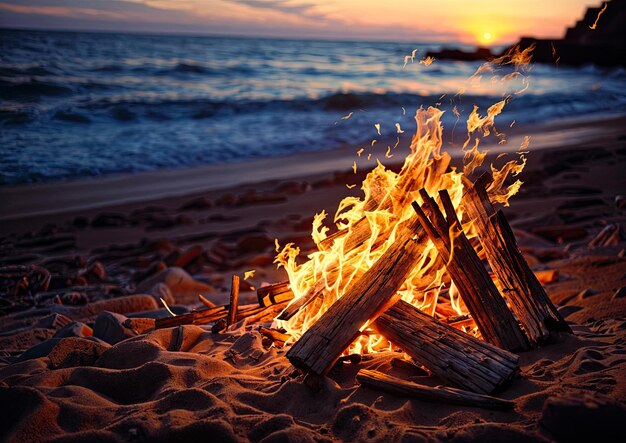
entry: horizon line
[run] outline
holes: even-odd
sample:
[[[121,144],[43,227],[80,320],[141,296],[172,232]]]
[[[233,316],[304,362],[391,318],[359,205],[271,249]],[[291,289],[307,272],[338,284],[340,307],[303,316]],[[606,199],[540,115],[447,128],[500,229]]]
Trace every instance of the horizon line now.
[[[0,31],[41,32],[51,32],[113,34],[125,34],[163,37],[168,36],[179,36],[225,38],[239,38],[243,39],[250,38],[273,40],[308,41],[333,42],[378,43],[408,43],[431,44],[445,45],[450,44],[466,46],[478,48],[498,48],[510,46],[515,44],[528,36],[521,36],[515,41],[506,42],[490,45],[481,45],[478,43],[465,43],[461,41],[444,41],[414,40],[403,38],[396,39],[388,38],[331,37],[317,36],[307,36],[301,37],[278,35],[213,33],[201,31],[169,30],[158,31],[140,30],[123,30],[107,29],[103,28],[99,29],[40,27],[22,27],[0,26]]]

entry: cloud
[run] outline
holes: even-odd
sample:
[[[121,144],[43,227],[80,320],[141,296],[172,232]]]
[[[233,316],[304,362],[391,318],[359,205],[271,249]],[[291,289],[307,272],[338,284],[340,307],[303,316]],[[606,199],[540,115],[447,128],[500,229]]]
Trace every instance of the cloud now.
[[[286,14],[290,14],[309,18],[322,19],[327,19],[326,15],[313,10],[319,5],[312,3],[294,3],[288,0],[224,0],[233,3],[243,5],[257,9],[269,10]]]
[[[211,0],[207,2],[198,0],[0,0],[0,27],[17,28],[114,31],[119,32],[176,33],[226,35],[338,39],[411,40],[456,40],[452,34],[435,30],[427,31],[416,26],[396,23],[370,23],[365,25],[352,20],[348,23],[339,18],[325,17],[322,2],[315,0],[303,0],[299,3],[292,0]]]
[[[64,24],[71,23],[71,19],[77,20],[77,24],[69,26],[73,29],[77,29],[80,25],[79,20],[86,20],[87,28],[91,28],[99,20],[114,22],[127,26],[129,22],[139,23],[143,22],[176,23],[192,23],[198,20],[187,13],[175,10],[168,10],[154,7],[141,2],[124,0],[10,0],[0,0],[0,25],[15,27],[24,27],[31,26],[49,28],[53,28],[58,21],[53,20],[47,25],[43,22],[45,17],[55,18],[66,17]]]

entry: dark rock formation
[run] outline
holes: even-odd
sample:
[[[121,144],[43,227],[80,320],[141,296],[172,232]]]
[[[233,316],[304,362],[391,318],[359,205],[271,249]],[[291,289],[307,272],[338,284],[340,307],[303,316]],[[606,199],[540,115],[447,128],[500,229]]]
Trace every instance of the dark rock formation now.
[[[535,62],[578,66],[585,64],[595,64],[601,66],[626,66],[626,0],[608,0],[606,9],[598,20],[598,15],[604,5],[604,1],[600,7],[588,8],[583,18],[572,27],[568,28],[563,39],[552,40],[548,39],[537,39],[530,37],[523,37],[518,44],[522,49],[534,44],[533,58]],[[591,29],[596,21],[597,25],[595,29]]]
[[[456,49],[449,49],[445,48],[440,51],[428,52],[427,55],[435,58],[436,59],[448,59],[462,61],[475,61],[488,60],[494,57],[494,56],[489,48],[478,48],[473,52],[468,52]]]

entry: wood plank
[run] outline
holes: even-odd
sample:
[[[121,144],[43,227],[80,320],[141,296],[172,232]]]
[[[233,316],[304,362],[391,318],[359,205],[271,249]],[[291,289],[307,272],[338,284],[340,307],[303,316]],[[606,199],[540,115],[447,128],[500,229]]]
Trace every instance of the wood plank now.
[[[559,313],[547,295],[537,277],[532,271],[521,253],[512,230],[503,213],[494,209],[487,192],[487,186],[492,180],[490,173],[485,173],[471,186],[466,183],[463,199],[463,205],[467,214],[477,227],[478,236],[492,270],[497,277],[500,290],[506,296],[513,311],[533,346],[544,343],[550,338],[551,332],[571,332],[570,327]]]
[[[441,379],[456,386],[479,393],[488,394],[509,384],[518,373],[518,356],[474,337],[427,315],[408,303],[400,300],[377,318],[372,327],[413,358],[416,363],[422,364]]]
[[[440,198],[447,209],[445,218],[436,202],[422,189],[420,193],[424,202],[422,206],[414,202],[413,206],[424,229],[437,248],[439,253],[447,264],[447,270],[478,327],[484,339],[488,342],[507,350],[529,350],[529,342],[496,287],[462,229],[447,191],[439,191]]]
[[[293,300],[294,295],[290,287],[290,281],[285,281],[257,288],[257,295],[260,306],[268,306],[286,301]]]
[[[303,335],[288,352],[287,356],[294,366],[317,375],[323,375],[329,370],[342,353],[358,335],[360,330],[370,321],[372,321],[398,299],[397,291],[411,272],[426,246],[425,234],[416,219],[411,219],[398,227],[395,241],[367,272],[348,289],[346,293],[331,306]]]
[[[515,404],[511,401],[505,400],[490,396],[447,387],[432,387],[412,382],[407,381],[375,371],[361,369],[358,373],[356,378],[362,385],[396,395],[410,397],[433,402],[454,404],[478,407],[497,410],[505,410],[512,409]]]

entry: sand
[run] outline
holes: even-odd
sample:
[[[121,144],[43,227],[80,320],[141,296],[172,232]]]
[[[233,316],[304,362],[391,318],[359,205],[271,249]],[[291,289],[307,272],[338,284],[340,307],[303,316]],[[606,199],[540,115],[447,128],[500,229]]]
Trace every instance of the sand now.
[[[0,405],[0,434],[5,441],[403,441],[619,441],[626,414],[626,310],[625,207],[626,117],[591,122],[573,121],[518,129],[504,146],[493,146],[492,158],[501,150],[515,151],[524,135],[531,135],[529,164],[520,177],[526,184],[505,210],[527,259],[535,271],[543,271],[549,296],[571,324],[575,335],[554,335],[552,344],[521,354],[521,374],[508,389],[495,395],[515,402],[513,411],[495,411],[402,398],[357,385],[355,375],[360,368],[373,369],[436,387],[443,382],[414,368],[392,364],[402,353],[388,352],[364,357],[360,363],[334,367],[318,393],[310,389],[284,357],[285,348],[268,347],[255,327],[241,327],[234,333],[213,334],[210,327],[187,326],[151,331],[153,323],[142,311],[159,312],[161,295],[180,313],[197,303],[196,290],[217,304],[226,303],[231,274],[256,269],[256,275],[242,285],[242,303],[253,303],[257,294],[249,287],[286,279],[273,265],[274,241],[299,243],[305,253],[314,246],[309,234],[313,214],[323,209],[332,212],[341,198],[359,193],[345,185],[360,182],[366,169],[352,173],[353,148],[236,165],[161,172],[52,185],[3,188],[0,193],[3,209],[0,223],[3,273],[10,266],[40,265],[52,273],[48,292],[36,292],[37,308],[24,293],[2,296],[0,331]],[[30,273],[31,288],[37,287],[37,270]],[[603,242],[591,242],[604,229]],[[118,317],[102,312],[118,311]]]

